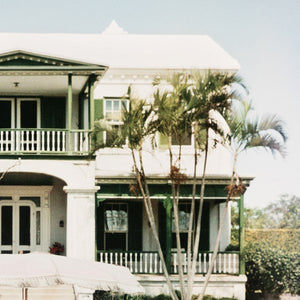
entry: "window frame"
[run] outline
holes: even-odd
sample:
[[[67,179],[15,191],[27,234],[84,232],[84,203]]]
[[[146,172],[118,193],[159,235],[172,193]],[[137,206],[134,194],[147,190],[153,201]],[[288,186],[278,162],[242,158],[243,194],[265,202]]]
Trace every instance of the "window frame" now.
[[[129,99],[121,97],[103,97],[103,115],[105,119],[111,126],[118,126],[118,127],[123,125],[123,122],[120,120],[107,120],[107,108],[106,106],[108,101],[112,101],[112,111],[108,111],[111,113],[115,113],[114,108],[113,110],[114,104],[113,106],[114,101],[118,101],[120,103],[119,105],[119,109],[115,112],[119,113],[118,112],[122,113],[122,102],[124,101],[126,104],[127,111],[129,108]],[[103,133],[103,138],[104,144],[106,144],[107,138],[107,133],[105,130]],[[124,144],[125,145],[127,144],[127,140]]]
[[[103,227],[104,233],[104,250],[109,250],[111,249],[107,249],[107,235],[105,234],[115,234],[113,233],[125,234],[125,244],[126,252],[128,249],[128,242],[129,222],[129,208],[128,203],[120,202],[110,202],[112,201],[104,203],[103,213],[104,223],[104,229]],[[119,210],[117,211],[120,211],[120,207],[121,205],[126,206],[127,219],[126,222],[126,230],[108,230],[106,224],[107,224],[106,207],[111,206],[111,211],[112,209],[113,205],[114,206],[117,205],[119,206]]]

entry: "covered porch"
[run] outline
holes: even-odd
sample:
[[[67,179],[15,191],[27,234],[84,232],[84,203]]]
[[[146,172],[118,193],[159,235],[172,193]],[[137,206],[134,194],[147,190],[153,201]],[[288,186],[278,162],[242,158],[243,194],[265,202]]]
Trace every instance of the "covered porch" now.
[[[91,138],[90,133],[93,129],[95,108],[94,99],[94,88],[96,83],[104,74],[108,70],[106,66],[60,58],[17,50],[7,53],[0,54],[0,155],[11,154],[45,154],[49,155],[57,154],[80,155],[89,153],[91,146]]]
[[[101,188],[97,194],[96,234],[97,246],[96,257],[98,261],[125,266],[134,274],[163,275],[162,264],[155,245],[142,198],[132,195],[130,191],[130,184],[134,184],[134,180],[126,179],[98,178]],[[196,274],[205,275],[212,260],[212,254],[221,216],[225,208],[227,178],[208,178],[202,216],[199,249],[196,260]],[[165,261],[170,274],[175,275],[179,273],[178,255],[176,249],[176,241],[172,210],[170,206],[164,204],[166,200],[170,198],[170,186],[165,178],[148,178],[150,193],[161,245],[165,257]],[[238,202],[240,217],[239,251],[227,251],[227,247],[230,243],[231,230],[230,225],[230,208],[227,212],[227,218],[223,232],[218,254],[213,266],[213,274],[220,275],[235,275],[244,274],[244,264],[241,252],[243,248],[243,196],[234,200]],[[178,209],[180,215],[179,222],[181,241],[181,259],[183,263],[183,272],[187,274],[187,225],[189,221],[192,185],[188,179],[182,186]],[[196,206],[199,200],[197,197]]]

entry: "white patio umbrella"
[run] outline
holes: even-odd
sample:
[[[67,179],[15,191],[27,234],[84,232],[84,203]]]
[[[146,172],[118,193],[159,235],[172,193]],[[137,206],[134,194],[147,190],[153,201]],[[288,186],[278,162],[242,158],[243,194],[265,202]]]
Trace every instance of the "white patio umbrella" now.
[[[130,272],[127,268],[119,266],[102,263],[69,258],[62,256],[54,255],[46,253],[31,253],[27,254],[0,254],[0,286],[22,287],[43,287],[63,284],[68,285],[72,285],[88,289],[109,291],[127,294],[137,294],[144,293],[144,289]]]

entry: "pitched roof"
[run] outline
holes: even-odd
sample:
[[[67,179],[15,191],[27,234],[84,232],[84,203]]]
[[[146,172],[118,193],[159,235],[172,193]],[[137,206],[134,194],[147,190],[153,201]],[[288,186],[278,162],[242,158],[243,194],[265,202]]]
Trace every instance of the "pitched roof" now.
[[[162,35],[140,34],[128,34],[114,22],[102,33],[96,34],[69,34],[57,33],[53,34],[33,33],[0,33],[0,53],[18,50],[27,51],[57,57],[88,62],[95,64],[105,65],[111,68],[149,69],[206,69],[229,70],[236,70],[240,68],[238,62],[234,59],[214,41],[208,35]]]

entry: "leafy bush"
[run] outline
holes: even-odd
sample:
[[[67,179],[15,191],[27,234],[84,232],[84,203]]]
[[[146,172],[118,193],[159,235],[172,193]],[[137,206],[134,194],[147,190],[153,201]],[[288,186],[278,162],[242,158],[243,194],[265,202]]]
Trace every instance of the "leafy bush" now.
[[[112,294],[108,292],[100,291],[96,291],[94,295],[94,300],[122,300],[171,300],[171,297],[168,295],[161,294],[157,296],[142,295],[136,296],[114,294]],[[205,295],[203,299],[204,300],[238,300],[235,298],[226,298],[228,297],[216,298],[214,297],[209,295]],[[195,300],[199,297],[195,295],[195,296],[192,297],[192,300]],[[180,296],[179,294],[179,298],[180,300]]]
[[[291,252],[268,247],[257,242],[255,243],[248,244],[245,250],[246,272],[248,279],[246,286],[248,296],[249,295],[255,293],[255,291],[260,290],[263,294],[268,293],[281,294],[284,292],[288,292],[294,294],[300,294],[300,252]]]
[[[284,250],[289,251],[300,253],[300,229],[245,229],[245,244],[252,244],[258,241],[260,242],[260,247],[275,248],[281,250],[286,249]]]

